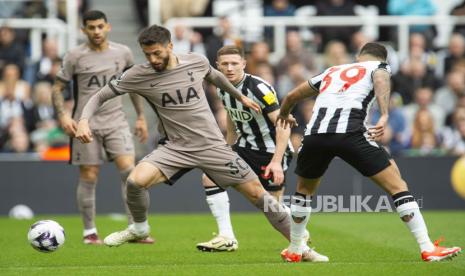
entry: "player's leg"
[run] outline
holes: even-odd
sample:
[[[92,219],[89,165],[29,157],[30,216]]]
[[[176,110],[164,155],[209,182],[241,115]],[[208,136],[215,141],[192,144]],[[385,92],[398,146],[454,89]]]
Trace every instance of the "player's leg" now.
[[[121,180],[121,188],[124,205],[128,218],[128,225],[132,225],[134,222],[132,215],[127,204],[127,180],[129,175],[134,168],[134,155],[120,155],[114,159],[115,164],[117,167],[120,174]],[[138,239],[132,242],[144,244],[153,244],[155,239],[149,236],[144,239]]]
[[[432,243],[429,237],[427,227],[416,201],[409,191],[406,183],[401,177],[395,161],[391,160],[391,165],[380,172],[370,177],[370,178],[392,196],[393,202],[400,217],[415,238],[419,246],[424,261],[438,261],[456,256],[462,249],[458,247],[447,248],[439,246],[438,242]]]
[[[397,211],[399,215],[414,236],[419,246],[422,253],[422,257],[425,261],[438,260],[451,257],[461,249],[457,247],[451,248],[446,248],[435,246],[429,238],[427,228],[417,203],[409,191],[406,183],[402,178],[399,170],[396,164],[389,156],[384,149],[380,147],[375,143],[368,140],[362,133],[352,133],[345,136],[344,143],[340,151],[340,156],[365,176],[369,177],[389,194],[392,198]]]
[[[83,237],[83,242],[87,244],[100,244],[102,243],[98,236],[97,230],[95,222],[95,215],[96,211],[95,204],[95,193],[99,170],[99,165],[79,165],[79,180],[77,188],[77,203],[83,222],[84,228]]]
[[[100,133],[98,131],[94,133],[94,140],[88,144],[84,144],[73,138],[71,141],[71,164],[79,166],[79,181],[77,187],[76,196],[78,208],[81,214],[84,226],[83,242],[87,244],[100,244],[102,243],[98,236],[95,220],[95,193],[99,170],[99,165],[103,163],[102,149],[102,142]]]
[[[127,189],[127,179],[130,173],[134,168],[134,164],[135,160],[134,155],[119,155],[121,156],[117,156],[114,160],[116,166],[119,172],[121,180],[121,188],[122,196],[126,213],[128,217],[128,225],[132,224],[133,223],[133,219],[126,202],[127,200],[127,195],[126,197]]]
[[[238,243],[234,234],[230,217],[230,204],[228,194],[225,190],[217,185],[207,176],[203,173],[202,178],[202,182],[206,195],[206,200],[212,214],[216,221],[218,229],[218,235],[206,242],[198,243],[196,246],[199,250],[204,251],[216,252],[217,251],[235,251],[238,247]]]
[[[321,135],[311,135],[304,138],[297,160],[297,166],[295,171],[297,175],[297,186],[295,194],[291,198],[291,225],[290,246],[282,251],[281,256],[286,262],[312,261],[325,262],[329,261],[329,258],[310,249],[306,245],[307,235],[308,237],[307,227],[311,214],[311,201],[320,183],[320,180],[334,156],[332,149],[334,142],[330,136]]]
[[[127,203],[133,218],[134,223],[124,230],[119,232],[112,233],[104,239],[104,243],[109,246],[117,246],[130,241],[147,238],[149,236],[150,230],[147,217],[150,203],[150,199],[148,190],[151,186],[159,184],[168,180],[168,179],[157,166],[148,162],[140,162],[131,172],[127,180]]]

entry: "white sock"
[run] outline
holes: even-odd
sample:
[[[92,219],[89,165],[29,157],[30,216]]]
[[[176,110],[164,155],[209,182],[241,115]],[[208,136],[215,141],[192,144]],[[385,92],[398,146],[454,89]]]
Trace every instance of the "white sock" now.
[[[128,227],[132,229],[133,229],[135,233],[135,234],[140,235],[144,235],[149,233],[150,232],[150,228],[147,219],[146,221],[138,223],[139,222],[135,222]]]
[[[309,220],[311,212],[310,199],[304,199],[301,197],[293,197],[290,210],[291,210],[291,227],[289,251],[293,253],[302,254],[303,249],[305,244],[303,239],[307,224]],[[304,219],[299,222],[295,222],[293,218]],[[298,199],[298,205],[293,203]]]
[[[416,239],[421,251],[430,251],[434,250],[434,246],[430,239],[428,235],[428,231],[418,205],[416,201],[411,201],[399,205],[396,209],[400,216],[415,238]]]
[[[97,234],[97,230],[96,228],[92,228],[90,229],[84,229],[83,234],[83,236],[87,236],[93,234]]]
[[[213,215],[216,220],[218,227],[219,235],[222,236],[233,239],[235,239],[235,235],[234,235],[230,218],[230,206],[229,199],[228,195],[226,191],[218,193],[211,195],[207,195],[206,200]]]

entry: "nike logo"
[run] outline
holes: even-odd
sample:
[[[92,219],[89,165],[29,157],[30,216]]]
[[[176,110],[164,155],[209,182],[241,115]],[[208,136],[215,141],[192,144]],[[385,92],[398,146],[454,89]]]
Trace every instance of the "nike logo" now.
[[[162,82],[155,82],[157,83],[152,83],[151,82],[150,87],[154,87],[161,83]]]

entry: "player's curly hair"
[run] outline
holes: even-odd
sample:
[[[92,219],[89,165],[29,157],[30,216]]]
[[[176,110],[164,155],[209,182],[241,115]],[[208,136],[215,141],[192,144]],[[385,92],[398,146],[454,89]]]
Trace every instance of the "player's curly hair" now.
[[[161,26],[157,25],[153,25],[143,29],[140,33],[138,37],[138,41],[140,45],[150,46],[151,45],[158,44],[167,45],[170,41],[171,43],[171,34],[169,30]]]
[[[360,51],[359,55],[363,55],[366,54],[371,55],[375,57],[380,58],[385,61],[387,58],[387,52],[386,48],[382,45],[378,43],[373,42],[369,42],[364,45]]]

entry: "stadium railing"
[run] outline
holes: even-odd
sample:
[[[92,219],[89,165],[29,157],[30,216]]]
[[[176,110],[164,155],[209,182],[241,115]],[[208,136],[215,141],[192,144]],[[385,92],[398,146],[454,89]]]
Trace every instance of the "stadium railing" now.
[[[46,33],[48,37],[56,37],[58,41],[58,50],[60,55],[62,55],[69,49],[77,45],[78,31],[79,33],[78,22],[78,0],[66,0],[66,22],[57,18],[56,7],[56,3],[52,0],[47,0],[48,14],[48,18],[0,18],[0,26],[7,26],[14,29],[30,29],[29,38],[31,45],[31,54],[30,58],[32,62],[40,59],[42,52],[42,34]]]
[[[447,25],[449,34],[455,24],[465,24],[465,16],[450,16],[446,15],[430,16],[390,16],[370,15],[368,16],[315,16],[275,17],[243,18],[237,27],[241,29],[245,29],[247,23],[252,22],[261,27],[272,27],[274,31],[274,51],[270,57],[271,61],[275,62],[285,55],[286,51],[286,27],[328,27],[361,26],[364,28],[370,28],[384,26],[398,27],[398,51],[401,58],[406,57],[408,53],[409,33],[409,26],[415,25]],[[175,25],[180,23],[187,26],[195,28],[213,28],[218,26],[218,17],[184,17],[182,18],[170,18],[164,25],[171,30]]]

